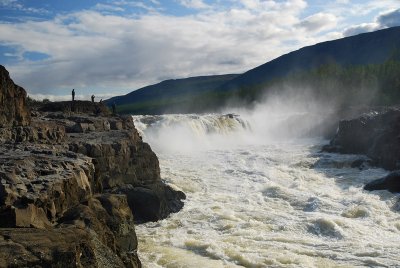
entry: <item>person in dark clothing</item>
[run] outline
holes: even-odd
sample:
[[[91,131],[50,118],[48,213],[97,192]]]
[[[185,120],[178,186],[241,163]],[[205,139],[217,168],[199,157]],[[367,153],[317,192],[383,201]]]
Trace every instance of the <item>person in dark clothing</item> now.
[[[91,98],[92,103],[94,103],[95,95],[92,95]]]
[[[72,93],[72,101],[76,100],[75,99],[75,91],[73,88]]]
[[[115,102],[113,102],[112,107],[112,111],[113,115],[116,115],[116,106]]]

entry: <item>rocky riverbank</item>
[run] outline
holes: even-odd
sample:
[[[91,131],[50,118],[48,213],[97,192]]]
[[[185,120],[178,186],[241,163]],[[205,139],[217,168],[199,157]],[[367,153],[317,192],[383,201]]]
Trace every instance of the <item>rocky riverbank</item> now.
[[[144,143],[129,117],[110,116],[105,106],[101,104],[81,101],[57,103],[40,107],[35,111],[31,111],[26,103],[26,91],[12,82],[7,71],[1,65],[0,70],[0,213],[0,267],[141,267],[140,261],[136,253],[137,241],[133,222],[157,221],[182,208],[185,195],[163,183],[161,179],[158,159],[148,144]]]
[[[364,154],[371,159],[370,164],[381,167],[394,172],[385,177],[372,182],[365,186],[365,190],[381,190],[385,189],[394,192],[400,192],[400,175],[398,171],[400,168],[400,108],[396,107],[382,108],[373,109],[356,118],[340,121],[337,133],[331,141],[329,145],[325,146],[323,150],[330,152],[346,153],[353,154]]]

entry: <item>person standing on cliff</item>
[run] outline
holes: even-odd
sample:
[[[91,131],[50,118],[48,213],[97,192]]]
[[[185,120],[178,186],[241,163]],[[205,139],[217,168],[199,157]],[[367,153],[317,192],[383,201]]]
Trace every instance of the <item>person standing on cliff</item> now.
[[[75,91],[73,88],[72,93],[72,101],[76,100],[75,99]]]
[[[92,95],[91,98],[92,103],[94,103],[95,95]]]
[[[115,102],[113,102],[112,107],[112,111],[113,115],[116,115],[116,106]]]

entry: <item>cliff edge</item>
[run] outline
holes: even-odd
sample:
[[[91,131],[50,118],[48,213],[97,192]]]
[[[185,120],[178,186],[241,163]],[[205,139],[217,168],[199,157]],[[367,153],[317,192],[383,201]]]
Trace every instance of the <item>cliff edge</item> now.
[[[4,67],[0,66],[0,101],[5,104],[0,109],[0,267],[141,267],[140,261],[137,255],[137,240],[133,222],[157,221],[182,208],[185,195],[164,184],[161,180],[158,159],[148,144],[144,143],[135,128],[130,117],[110,116],[103,104],[87,102],[54,103],[48,108],[41,111],[30,111],[26,104],[26,93],[24,89],[15,85]],[[73,104],[73,112],[67,108]]]

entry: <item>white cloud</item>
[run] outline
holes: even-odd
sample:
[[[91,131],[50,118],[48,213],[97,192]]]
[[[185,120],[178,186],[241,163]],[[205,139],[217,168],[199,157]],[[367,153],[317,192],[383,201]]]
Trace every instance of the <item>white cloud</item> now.
[[[319,32],[325,30],[331,29],[337,26],[337,21],[336,17],[332,14],[326,13],[321,13],[323,12],[309,16],[302,20],[299,24],[300,26],[305,28],[308,31],[315,32]]]
[[[2,7],[14,10],[19,10],[27,13],[40,14],[45,14],[49,13],[48,10],[41,8],[26,7],[25,5],[21,4],[21,2],[17,0],[0,0],[0,6],[2,6]]]
[[[336,3],[339,4],[347,4],[351,1],[347,0],[336,0]]]
[[[261,4],[259,0],[241,0],[240,2],[242,3],[244,7],[251,9],[255,9],[261,6],[259,5]]]
[[[345,36],[350,36],[373,31],[379,29],[379,24],[375,23],[365,23],[354,26],[353,26],[346,29],[343,34]]]
[[[343,34],[345,36],[349,36],[367,32],[375,31],[381,29],[387,28],[389,27],[400,26],[400,9],[396,9],[398,10],[392,10],[388,12],[382,13],[379,16],[375,18],[375,22],[368,23],[364,23],[350,27],[346,29],[345,30]]]
[[[209,6],[201,0],[179,0],[179,3],[184,6],[188,8],[201,9],[208,8]]]
[[[383,27],[389,27],[400,26],[400,9],[396,9],[398,10],[393,10],[393,11],[382,14],[377,18],[377,23],[378,23]]]

